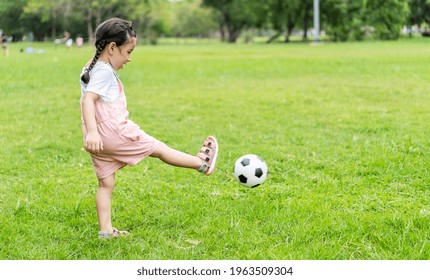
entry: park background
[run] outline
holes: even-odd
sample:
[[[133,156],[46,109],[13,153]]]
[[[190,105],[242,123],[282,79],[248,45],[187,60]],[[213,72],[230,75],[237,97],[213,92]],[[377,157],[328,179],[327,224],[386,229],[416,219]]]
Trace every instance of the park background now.
[[[10,40],[8,56],[0,55],[0,243],[0,260],[103,259],[171,259],[175,260],[274,259],[383,259],[426,260],[430,258],[429,123],[430,98],[428,94],[430,51],[426,32],[428,9],[427,1],[320,1],[321,37],[317,44],[312,35],[312,1],[0,1],[0,27]],[[110,15],[124,17],[133,21],[139,33],[139,45],[133,53],[132,60],[120,74],[125,87],[131,119],[140,124],[144,130],[180,150],[193,154],[205,135],[214,133],[220,141],[221,151],[216,173],[207,178],[191,170],[181,170],[151,159],[120,171],[113,199],[113,225],[132,231],[130,237],[109,242],[99,242],[94,199],[97,184],[88,154],[83,150],[79,105],[79,74],[83,66],[95,53],[90,43],[95,26]],[[266,183],[255,189],[244,188],[234,180],[232,171],[235,160],[246,153],[259,154],[268,164],[270,172]],[[73,38],[80,32],[86,43],[81,49],[53,43],[67,30]],[[295,26],[288,33],[287,23],[292,21]]]
[[[15,41],[27,40],[51,41],[55,38],[62,38],[64,31],[69,32],[74,40],[78,34],[91,41],[94,36],[94,29],[105,19],[112,16],[122,17],[132,21],[141,38],[148,44],[156,44],[159,38],[171,37],[178,38],[212,38],[217,37],[224,41],[235,43],[239,38],[251,43],[254,36],[264,36],[268,42],[277,41],[290,42],[291,36],[300,34],[301,40],[306,41],[321,32],[325,39],[332,41],[339,41],[375,39],[390,40],[399,38],[401,34],[400,30],[407,34],[420,33],[428,35],[430,19],[430,3],[426,0],[89,0],[0,0],[0,28]]]

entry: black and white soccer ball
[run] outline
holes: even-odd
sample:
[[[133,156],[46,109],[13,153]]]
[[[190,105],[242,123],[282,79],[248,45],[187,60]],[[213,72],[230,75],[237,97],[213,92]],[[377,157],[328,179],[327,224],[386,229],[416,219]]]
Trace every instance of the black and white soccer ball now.
[[[243,156],[236,160],[234,167],[234,174],[237,180],[243,185],[247,187],[253,188],[258,186],[262,184],[266,179],[268,171],[268,167],[264,160],[256,155],[252,154],[248,154]]]

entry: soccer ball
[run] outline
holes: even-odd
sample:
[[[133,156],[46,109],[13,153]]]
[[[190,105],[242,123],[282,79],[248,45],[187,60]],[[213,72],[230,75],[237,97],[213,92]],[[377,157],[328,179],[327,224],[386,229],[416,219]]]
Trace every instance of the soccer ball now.
[[[258,186],[262,184],[265,180],[268,172],[268,168],[264,160],[256,155],[249,154],[243,156],[236,160],[234,167],[234,174],[237,180],[243,185],[247,187],[253,188]]]

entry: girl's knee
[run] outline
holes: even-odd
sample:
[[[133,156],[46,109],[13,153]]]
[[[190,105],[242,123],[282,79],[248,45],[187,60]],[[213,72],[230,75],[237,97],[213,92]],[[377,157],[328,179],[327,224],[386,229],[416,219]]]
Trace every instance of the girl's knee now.
[[[149,156],[157,158],[162,158],[166,153],[166,152],[169,148],[165,143],[161,142],[160,142],[155,151]]]
[[[113,189],[115,185],[115,174],[113,174],[105,178],[101,179],[99,179],[99,187],[110,189]]]

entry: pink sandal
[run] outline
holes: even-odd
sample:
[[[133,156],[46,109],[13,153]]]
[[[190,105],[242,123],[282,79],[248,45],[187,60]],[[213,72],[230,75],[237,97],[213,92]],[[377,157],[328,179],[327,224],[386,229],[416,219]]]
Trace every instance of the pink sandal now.
[[[206,175],[210,175],[213,173],[215,166],[218,154],[218,144],[216,138],[213,136],[208,136],[206,140],[204,141],[203,146],[200,151],[196,156],[202,159],[202,164],[198,171],[201,172],[205,173]]]

